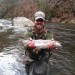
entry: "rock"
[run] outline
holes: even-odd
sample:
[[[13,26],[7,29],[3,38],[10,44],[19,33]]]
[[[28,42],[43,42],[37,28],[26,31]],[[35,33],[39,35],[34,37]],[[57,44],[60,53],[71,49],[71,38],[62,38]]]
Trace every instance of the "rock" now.
[[[70,24],[71,23],[75,24],[75,19],[71,20]]]
[[[34,23],[30,20],[25,17],[15,17],[13,20],[13,24],[14,26],[25,27],[30,26],[30,27],[34,26]]]
[[[34,24],[31,20],[26,18],[27,17],[15,17],[13,20],[14,31],[17,38],[18,36],[19,38],[24,36],[24,33],[27,33],[28,31],[32,31],[31,30],[34,25]]]

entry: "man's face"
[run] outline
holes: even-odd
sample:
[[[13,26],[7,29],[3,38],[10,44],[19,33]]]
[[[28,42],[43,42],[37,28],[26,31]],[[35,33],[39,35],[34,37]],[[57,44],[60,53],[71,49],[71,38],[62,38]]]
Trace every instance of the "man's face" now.
[[[41,28],[42,30],[42,25],[38,24],[40,25],[36,25],[36,28],[40,30]]]
[[[43,19],[39,19],[35,21],[35,25],[37,29],[42,29],[42,28],[44,25],[44,20]]]

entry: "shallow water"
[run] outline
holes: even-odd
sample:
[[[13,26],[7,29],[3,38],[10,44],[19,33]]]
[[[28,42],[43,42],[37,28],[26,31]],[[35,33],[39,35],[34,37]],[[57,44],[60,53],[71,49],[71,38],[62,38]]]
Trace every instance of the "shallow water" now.
[[[50,59],[51,69],[51,75],[75,75],[75,63],[74,65],[75,59],[75,25],[59,24],[55,24],[47,23],[46,25],[48,29],[49,30],[54,34],[54,38],[59,41],[61,42],[62,46],[63,47],[58,50],[53,51],[53,53]],[[26,75],[25,70],[25,63],[24,65],[25,58],[24,60],[25,56],[25,52],[20,41],[21,38],[18,37],[17,34],[21,34],[22,36],[23,32],[21,31],[19,32],[18,30],[14,31],[14,29],[9,29],[2,31],[1,29],[0,34],[0,75]]]

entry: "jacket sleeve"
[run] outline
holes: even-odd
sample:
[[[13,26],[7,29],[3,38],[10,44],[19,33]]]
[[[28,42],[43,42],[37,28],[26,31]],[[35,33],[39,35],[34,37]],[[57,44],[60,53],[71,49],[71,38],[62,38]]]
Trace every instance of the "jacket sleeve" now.
[[[53,39],[53,34],[49,32],[47,34],[47,39],[51,39],[49,40]]]
[[[31,32],[26,32],[28,33],[24,33],[24,39],[27,40],[31,37]]]
[[[47,33],[47,40],[53,40],[53,38],[54,38],[52,33]],[[54,49],[48,49],[47,47],[46,51],[49,52],[50,52]]]
[[[29,40],[27,39],[31,38],[32,33],[30,32],[26,32],[28,33],[24,33],[24,40]],[[24,46],[25,50],[27,51],[31,51],[33,49],[29,48],[26,44],[26,46]]]

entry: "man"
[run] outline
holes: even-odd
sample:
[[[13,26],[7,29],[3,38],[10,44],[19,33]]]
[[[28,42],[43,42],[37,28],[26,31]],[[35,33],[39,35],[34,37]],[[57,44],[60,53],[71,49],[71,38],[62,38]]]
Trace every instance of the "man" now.
[[[34,18],[35,16],[34,21],[34,26],[31,32],[27,32],[29,33],[25,34],[25,37],[23,38],[31,40],[36,39],[34,40],[40,39],[44,39],[42,40],[48,39],[52,40],[51,39],[53,40],[53,38],[52,34],[47,33],[47,31],[45,27],[45,15],[42,11],[38,11],[37,13],[36,11]],[[48,44],[48,48],[49,49],[43,50],[45,49],[40,50],[36,48],[33,41],[30,41],[26,47],[25,47],[27,55],[29,58],[26,62],[27,66],[28,65],[33,61],[41,59],[46,60],[44,61],[48,62],[50,55],[51,50],[54,48],[50,49],[52,48],[49,48],[50,47]],[[32,60],[29,60],[30,59]]]
[[[34,26],[31,32],[29,32],[26,34],[24,36],[25,39],[31,39],[29,40],[36,39],[34,40],[40,39],[44,39],[42,40],[48,39],[53,40],[53,38],[52,34],[48,33],[47,32],[46,28],[45,27],[45,14],[41,11],[39,11],[35,13],[34,20]],[[46,57],[45,56],[46,56],[46,52],[47,54],[50,50],[51,52],[51,47],[49,50],[49,46],[48,44],[48,49],[44,50],[41,50],[37,53],[36,53],[38,49],[35,48],[34,43],[35,42],[31,41],[29,46],[29,43],[27,47],[25,47],[27,52],[29,53],[29,58],[33,60],[38,60],[40,56]],[[44,51],[45,51],[45,52],[44,53]],[[46,59],[47,59],[48,58],[46,58]]]

